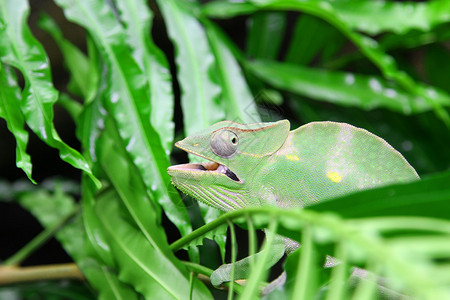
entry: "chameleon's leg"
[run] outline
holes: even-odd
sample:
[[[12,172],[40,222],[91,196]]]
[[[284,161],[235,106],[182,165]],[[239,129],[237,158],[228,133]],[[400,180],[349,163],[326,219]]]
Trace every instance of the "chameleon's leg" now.
[[[234,266],[234,280],[245,279],[249,277],[251,271],[250,268],[251,261],[257,262],[262,253],[265,250],[263,250],[251,256],[249,256],[236,262]],[[266,268],[269,269],[274,265],[283,257],[285,250],[285,238],[278,235],[274,237],[273,243],[270,249],[271,254],[270,259],[266,264]],[[223,283],[231,281],[232,263],[222,265],[217,269],[213,273],[210,278],[211,282],[214,286],[218,286]]]

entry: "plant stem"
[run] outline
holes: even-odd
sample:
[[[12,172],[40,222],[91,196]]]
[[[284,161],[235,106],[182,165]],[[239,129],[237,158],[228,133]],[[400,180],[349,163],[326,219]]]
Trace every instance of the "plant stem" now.
[[[83,275],[76,264],[72,263],[65,264],[52,265],[38,266],[23,267],[11,266],[0,266],[0,286],[5,285],[24,282],[47,280],[72,279],[85,280]]]

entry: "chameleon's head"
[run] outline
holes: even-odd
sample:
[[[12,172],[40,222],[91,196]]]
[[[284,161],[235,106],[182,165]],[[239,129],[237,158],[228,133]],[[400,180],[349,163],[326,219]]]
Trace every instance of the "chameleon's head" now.
[[[185,151],[209,160],[209,162],[184,164],[169,167],[168,172],[172,179],[172,183],[182,191],[207,204],[221,210],[227,211],[247,206],[257,205],[260,203],[250,203],[249,191],[258,171],[268,158],[282,146],[288,136],[290,127],[289,121],[284,120],[272,123],[241,124],[230,121],[225,121],[217,123],[197,134],[188,137],[174,145]]]

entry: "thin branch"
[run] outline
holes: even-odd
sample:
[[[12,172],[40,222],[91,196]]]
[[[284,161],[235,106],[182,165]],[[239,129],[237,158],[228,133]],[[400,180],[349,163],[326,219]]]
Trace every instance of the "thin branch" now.
[[[33,281],[52,280],[71,279],[84,280],[84,277],[77,265],[73,263],[68,263],[66,264],[61,264],[47,265],[23,267],[13,266],[0,266],[0,286],[5,285]]]

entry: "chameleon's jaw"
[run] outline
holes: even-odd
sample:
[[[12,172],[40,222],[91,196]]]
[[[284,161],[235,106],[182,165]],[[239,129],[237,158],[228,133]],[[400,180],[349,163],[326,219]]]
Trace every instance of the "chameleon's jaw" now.
[[[237,175],[233,172],[227,167],[223,165],[216,162],[205,162],[203,163],[192,163],[170,166],[167,170],[169,173],[174,172],[181,172],[185,173],[198,172],[211,172],[225,175],[232,180],[236,182],[241,182]]]

